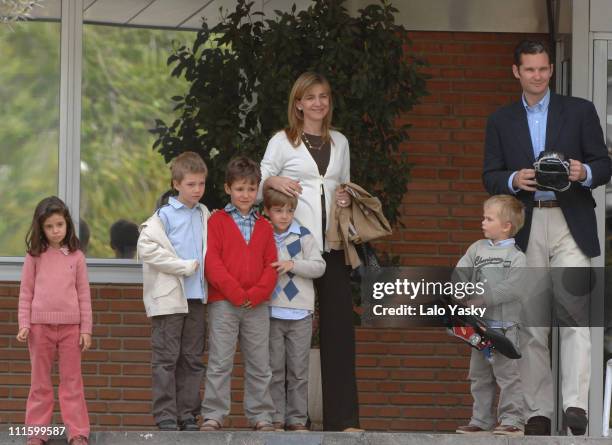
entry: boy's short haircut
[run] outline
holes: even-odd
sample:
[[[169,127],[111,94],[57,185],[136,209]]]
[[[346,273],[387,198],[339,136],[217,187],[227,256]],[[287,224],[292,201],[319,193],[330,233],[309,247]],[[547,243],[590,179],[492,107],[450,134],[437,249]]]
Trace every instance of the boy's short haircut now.
[[[510,195],[494,195],[487,199],[484,203],[483,207],[497,206],[499,218],[504,222],[509,221],[512,227],[510,235],[513,236],[523,227],[525,218],[525,211],[523,203],[516,198]]]
[[[288,206],[292,209],[296,209],[298,202],[297,197],[287,195],[281,192],[271,188],[266,189],[263,195],[264,208],[270,208],[274,206],[285,207],[283,206]]]
[[[226,167],[225,178],[225,184],[230,186],[237,181],[244,180],[249,183],[258,185],[261,181],[261,172],[259,164],[247,157],[243,156],[238,156],[231,159]]]
[[[173,160],[171,166],[171,180],[179,183],[184,179],[185,175],[193,173],[194,174],[203,173],[206,178],[208,170],[204,161],[200,155],[192,151],[187,151],[182,153]]]

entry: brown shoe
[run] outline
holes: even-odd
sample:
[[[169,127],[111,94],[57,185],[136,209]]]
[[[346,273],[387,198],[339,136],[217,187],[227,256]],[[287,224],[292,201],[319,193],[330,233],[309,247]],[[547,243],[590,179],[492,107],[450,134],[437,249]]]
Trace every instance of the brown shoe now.
[[[209,432],[213,431],[217,431],[221,429],[221,424],[217,421],[213,419],[205,419],[200,428],[200,431],[205,431]]]
[[[273,432],[276,430],[275,429],[272,423],[265,421],[259,421],[254,425],[253,430],[263,432]]]
[[[586,433],[586,429],[588,424],[588,419],[585,410],[580,408],[574,407],[570,407],[565,411],[567,424],[571,431],[573,436],[583,435]]]
[[[499,425],[493,430],[493,434],[495,435],[512,436],[523,436],[524,434],[523,430],[515,426],[509,425]]]
[[[490,431],[486,430],[483,429],[477,426],[471,425],[464,425],[466,426],[461,426],[457,427],[456,432],[456,433],[468,435],[485,435],[490,434]]]
[[[309,431],[307,427],[305,425],[301,424],[297,423],[299,424],[292,424],[287,426],[286,429],[287,431],[300,432],[307,432]]]
[[[551,421],[549,418],[542,416],[535,416],[530,418],[525,426],[524,435],[540,436],[551,436]]]

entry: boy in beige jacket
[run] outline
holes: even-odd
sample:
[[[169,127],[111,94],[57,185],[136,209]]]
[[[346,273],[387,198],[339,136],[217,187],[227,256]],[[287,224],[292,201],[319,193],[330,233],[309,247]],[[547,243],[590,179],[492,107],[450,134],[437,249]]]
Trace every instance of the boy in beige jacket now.
[[[142,225],[138,245],[138,253],[143,262],[143,298],[147,316],[151,317],[152,331],[152,382],[153,416],[160,430],[180,430],[195,431],[199,429],[196,419],[200,409],[200,385],[205,369],[202,361],[205,333],[205,304],[207,300],[207,285],[203,272],[204,259],[206,254],[208,209],[199,202],[204,193],[207,168],[201,157],[193,152],[185,152],[176,158],[171,167],[173,187],[179,194],[169,198],[168,204],[160,208]]]

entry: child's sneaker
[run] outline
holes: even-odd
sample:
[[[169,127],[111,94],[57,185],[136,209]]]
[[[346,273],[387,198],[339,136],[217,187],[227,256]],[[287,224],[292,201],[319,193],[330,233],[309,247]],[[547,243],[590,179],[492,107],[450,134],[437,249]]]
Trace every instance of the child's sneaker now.
[[[512,436],[523,436],[524,434],[523,430],[515,426],[511,425],[499,425],[493,430],[493,434],[495,435]]]
[[[464,425],[466,426],[461,426],[457,427],[456,432],[456,433],[468,435],[481,435],[490,434],[490,431],[486,430],[474,425]]]

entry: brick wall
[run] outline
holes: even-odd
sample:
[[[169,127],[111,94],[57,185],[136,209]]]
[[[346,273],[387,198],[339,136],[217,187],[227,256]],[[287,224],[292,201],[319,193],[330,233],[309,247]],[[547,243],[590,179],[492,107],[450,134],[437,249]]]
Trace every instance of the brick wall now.
[[[441,330],[389,330],[357,328],[357,372],[362,424],[367,429],[388,430],[442,431],[454,429],[458,422],[468,417],[471,400],[465,380],[467,362],[465,358],[467,349],[450,338]],[[92,300],[94,312],[94,331],[92,349],[83,354],[83,374],[91,422],[96,430],[148,429],[153,427],[151,413],[150,338],[150,324],[144,313],[141,286],[92,286]],[[0,287],[0,360],[0,425],[22,425],[29,386],[29,361],[27,347],[16,340],[18,283],[3,283]],[[232,413],[228,426],[240,428],[248,426],[242,412],[243,369],[241,355],[237,356],[232,383]],[[56,402],[56,422],[60,423],[59,408]],[[57,386],[58,379],[55,373],[54,381]]]
[[[524,35],[481,33],[417,32],[411,34],[413,50],[429,61],[428,72],[433,76],[428,85],[431,95],[404,119],[412,124],[409,141],[403,147],[414,165],[411,182],[402,204],[403,228],[396,228],[393,236],[378,246],[394,255],[400,255],[402,266],[452,266],[470,242],[480,237],[481,202],[487,197],[480,183],[485,117],[496,108],[517,98],[519,91],[518,83],[511,75],[511,52],[514,45]],[[449,431],[469,417],[471,400],[466,378],[468,349],[439,330],[357,329],[357,370],[362,424],[365,428],[382,430]],[[143,429],[153,427],[150,412],[150,374],[149,323],[144,314],[139,286],[93,286],[92,295],[95,314],[94,342],[92,350],[84,354],[83,370],[91,421],[96,429]],[[22,424],[29,383],[29,364],[27,348],[16,341],[18,283],[0,283],[0,424]],[[242,364],[238,355],[232,383],[233,399],[231,426],[246,427],[242,411]]]

